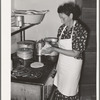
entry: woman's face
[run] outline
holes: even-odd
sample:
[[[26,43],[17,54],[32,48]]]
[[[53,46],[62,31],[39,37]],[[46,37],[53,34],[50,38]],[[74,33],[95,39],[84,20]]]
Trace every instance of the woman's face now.
[[[59,17],[60,17],[62,23],[66,25],[67,25],[71,22],[69,21],[72,21],[72,14],[69,15],[69,16],[63,13],[59,13]]]

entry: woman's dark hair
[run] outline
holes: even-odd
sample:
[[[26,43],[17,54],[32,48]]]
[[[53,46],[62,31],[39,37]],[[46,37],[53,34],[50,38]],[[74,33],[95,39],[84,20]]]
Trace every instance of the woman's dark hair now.
[[[72,2],[68,2],[70,3],[64,3],[64,4],[59,6],[57,10],[58,13],[63,13],[69,16],[72,12],[73,15],[73,20],[74,20],[78,19],[81,14],[81,10],[80,10],[79,6]]]

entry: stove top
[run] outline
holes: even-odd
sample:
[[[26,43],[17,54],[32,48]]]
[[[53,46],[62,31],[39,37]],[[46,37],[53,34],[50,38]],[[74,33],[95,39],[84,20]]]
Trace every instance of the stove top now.
[[[13,70],[11,72],[11,81],[14,82],[24,83],[28,84],[26,83],[31,84],[41,85],[45,84],[46,81],[50,75],[52,70],[55,68],[56,63],[53,62],[48,60],[48,59],[43,56],[42,59],[42,61],[41,61],[44,65],[43,67],[37,68],[33,68],[29,65],[32,63],[38,61],[37,58],[37,56],[30,60],[26,60],[21,63],[19,63],[20,61],[16,55],[16,53],[15,53],[11,55],[11,57],[13,61]]]
[[[19,66],[13,70],[12,69],[11,76],[14,78],[23,78],[36,79],[41,77],[42,75],[42,70],[40,69],[35,69],[28,67],[29,68],[23,67],[22,65],[20,66]]]

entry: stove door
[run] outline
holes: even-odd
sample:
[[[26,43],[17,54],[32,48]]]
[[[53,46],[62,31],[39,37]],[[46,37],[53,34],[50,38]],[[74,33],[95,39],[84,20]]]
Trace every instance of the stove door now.
[[[38,85],[32,85],[28,84],[20,83],[11,82],[11,100],[41,100],[41,87]]]

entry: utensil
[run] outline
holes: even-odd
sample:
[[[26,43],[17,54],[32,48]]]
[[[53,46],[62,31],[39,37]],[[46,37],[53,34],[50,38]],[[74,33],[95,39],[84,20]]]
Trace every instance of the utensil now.
[[[29,23],[36,24],[41,23],[42,19],[43,20],[46,13],[50,11],[48,10],[44,10],[40,11],[34,10],[15,10],[12,12],[16,15],[20,15],[24,16],[24,23]]]

